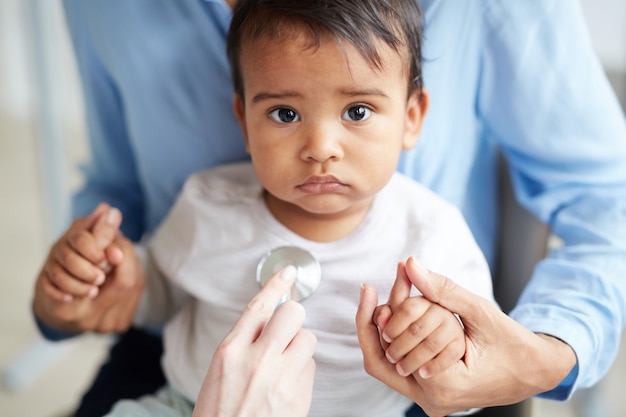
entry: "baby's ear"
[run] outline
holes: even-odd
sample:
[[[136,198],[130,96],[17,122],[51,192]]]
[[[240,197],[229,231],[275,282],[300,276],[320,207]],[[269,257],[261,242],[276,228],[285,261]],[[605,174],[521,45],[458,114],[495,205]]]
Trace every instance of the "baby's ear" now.
[[[249,147],[248,134],[245,116],[245,106],[243,98],[239,94],[235,93],[233,100],[233,108],[235,116],[239,123],[242,132],[246,147],[246,150],[249,151],[248,148]]]
[[[429,97],[428,92],[425,88],[421,90],[415,89],[410,95],[407,102],[405,121],[405,131],[403,143],[403,150],[408,150],[413,148],[417,142],[423,125],[424,118],[427,112],[429,103]]]

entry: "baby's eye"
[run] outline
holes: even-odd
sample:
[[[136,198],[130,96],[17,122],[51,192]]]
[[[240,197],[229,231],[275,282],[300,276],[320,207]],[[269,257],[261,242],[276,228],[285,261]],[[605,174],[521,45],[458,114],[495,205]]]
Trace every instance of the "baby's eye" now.
[[[274,120],[280,123],[291,123],[299,121],[300,117],[294,110],[287,108],[279,108],[272,111],[270,115]]]
[[[362,121],[367,119],[371,116],[372,112],[367,106],[361,105],[357,105],[347,109],[343,115],[342,114],[342,119],[346,120],[355,121]]]

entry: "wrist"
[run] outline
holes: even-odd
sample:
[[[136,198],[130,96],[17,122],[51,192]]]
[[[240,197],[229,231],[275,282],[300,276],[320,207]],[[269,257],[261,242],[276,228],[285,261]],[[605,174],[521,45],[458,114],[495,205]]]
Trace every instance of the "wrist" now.
[[[539,394],[556,388],[570,373],[575,366],[577,362],[576,354],[569,344],[555,337],[547,334],[538,333],[536,334],[538,342],[534,347],[533,352],[533,363],[537,365],[528,370],[532,372],[529,376],[529,380],[536,389],[535,394]]]
[[[38,329],[40,333],[46,340],[53,341],[58,341],[68,339],[80,334],[80,333],[73,331],[69,329],[63,329],[59,327],[44,321],[39,316],[36,311],[36,307],[34,304],[32,307],[35,324]]]

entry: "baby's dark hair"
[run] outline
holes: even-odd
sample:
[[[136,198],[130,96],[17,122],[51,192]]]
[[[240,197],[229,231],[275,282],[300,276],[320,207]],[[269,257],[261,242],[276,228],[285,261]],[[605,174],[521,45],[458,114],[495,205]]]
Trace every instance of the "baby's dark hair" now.
[[[423,85],[421,73],[421,60],[423,17],[422,12],[417,0],[239,0],[235,7],[228,37],[227,51],[230,62],[235,92],[243,97],[243,82],[241,73],[240,56],[243,44],[248,41],[266,38],[270,40],[278,38],[285,34],[292,35],[291,29],[306,30],[310,33],[311,47],[319,47],[326,36],[332,36],[341,44],[346,41],[353,45],[374,68],[380,68],[382,63],[375,44],[381,41],[406,58],[410,93],[416,89],[421,93]]]

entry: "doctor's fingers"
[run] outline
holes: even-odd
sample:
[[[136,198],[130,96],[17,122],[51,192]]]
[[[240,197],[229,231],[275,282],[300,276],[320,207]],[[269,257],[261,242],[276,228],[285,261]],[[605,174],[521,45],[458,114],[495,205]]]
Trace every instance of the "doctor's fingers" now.
[[[286,348],[283,353],[286,363],[301,364],[303,369],[307,367],[310,360],[312,360],[316,350],[318,341],[316,336],[310,331],[305,329],[300,329],[292,339],[290,343]]]
[[[291,393],[295,409],[297,414],[297,410],[302,410],[301,415],[307,415],[309,410],[312,398],[316,368],[315,362],[312,356],[305,355],[294,358],[290,356],[283,357],[283,370],[281,373],[281,379],[283,386],[280,391],[288,395]],[[304,352],[306,349],[297,348],[293,351]],[[293,340],[298,343],[299,335]],[[305,362],[300,362],[301,358]],[[292,416],[295,414],[288,414]]]
[[[256,341],[266,324],[272,316],[278,304],[294,283],[297,272],[296,268],[292,266],[287,266],[274,275],[260,290],[247,305],[243,312],[225,339],[226,343],[237,343],[250,344]]]
[[[317,345],[317,339],[313,333],[307,330],[303,329],[298,331],[278,360],[282,361],[275,366],[281,370],[280,373],[285,380],[293,386],[298,386],[298,384],[305,384],[310,387],[304,390],[303,394],[311,394],[316,366],[314,356]]]
[[[305,315],[305,309],[300,303],[290,300],[279,306],[263,328],[260,335],[254,344],[262,349],[272,351],[277,354],[282,354],[292,342],[301,330],[304,323]],[[303,333],[297,341],[301,344],[305,342],[316,345],[316,339],[312,340],[310,336],[315,336]]]

